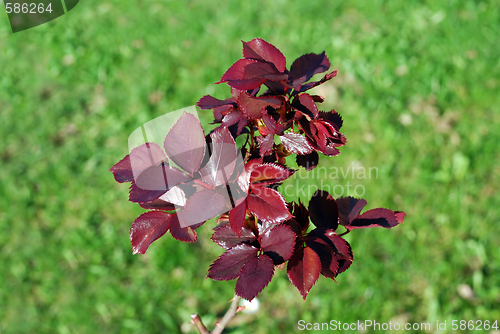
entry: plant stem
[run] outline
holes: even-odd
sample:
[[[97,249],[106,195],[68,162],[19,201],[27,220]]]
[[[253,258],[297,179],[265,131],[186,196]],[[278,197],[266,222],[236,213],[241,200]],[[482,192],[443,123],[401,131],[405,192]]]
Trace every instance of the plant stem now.
[[[195,313],[191,315],[191,320],[199,332],[201,334],[221,334],[224,329],[232,318],[235,316],[240,298],[240,297],[235,294],[230,307],[220,322],[216,323],[216,325],[213,331],[209,332],[205,325],[203,323],[199,315]]]
[[[351,230],[347,230],[347,231],[337,236],[343,236],[349,233]]]
[[[235,316],[238,305],[240,298],[240,297],[235,294],[230,307],[226,313],[221,321],[217,323],[215,328],[212,332],[212,334],[221,334],[226,325],[228,324],[231,319]]]
[[[209,332],[208,330],[203,323],[198,313],[195,313],[191,315],[191,321],[195,326],[199,332],[201,334],[209,334]]]

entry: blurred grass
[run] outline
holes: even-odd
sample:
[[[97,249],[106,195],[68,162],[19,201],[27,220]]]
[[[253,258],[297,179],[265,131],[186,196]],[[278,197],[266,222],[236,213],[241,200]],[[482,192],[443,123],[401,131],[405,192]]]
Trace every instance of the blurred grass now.
[[[226,310],[235,282],[214,282],[205,278],[209,264],[223,251],[209,241],[210,226],[203,226],[199,242],[193,245],[180,243],[168,236],[156,241],[145,256],[132,256],[127,229],[142,210],[127,200],[128,186],[117,184],[107,170],[127,153],[127,136],[143,123],[170,111],[194,104],[241,54],[241,41],[261,37],[279,47],[290,63],[303,53],[325,51],[339,76],[317,90],[327,99],[325,108],[334,108],[343,115],[348,142],[339,157],[320,160],[324,167],[377,167],[378,178],[361,179],[349,177],[322,181],[345,186],[347,182],[364,186],[368,209],[382,206],[407,212],[406,223],[392,230],[378,229],[355,231],[347,236],[354,250],[354,265],[335,282],[321,277],[304,302],[281,270],[259,297],[262,307],[256,316],[237,315],[228,333],[298,333],[297,321],[318,322],[362,320],[424,322],[446,321],[456,320],[500,320],[500,241],[499,234],[500,202],[497,192],[500,183],[499,124],[500,51],[498,45],[500,16],[497,1],[349,1],[171,1],[86,1],[56,21],[12,35],[6,14],[0,22],[0,160],[3,171],[0,175],[0,278],[0,332],[5,333],[168,333],[195,332],[188,323],[190,313],[198,311],[209,326]],[[457,292],[462,283],[472,288],[475,297],[466,299]],[[309,177],[298,181],[307,186],[321,183],[321,179]],[[217,87],[215,94],[223,97],[227,90]]]

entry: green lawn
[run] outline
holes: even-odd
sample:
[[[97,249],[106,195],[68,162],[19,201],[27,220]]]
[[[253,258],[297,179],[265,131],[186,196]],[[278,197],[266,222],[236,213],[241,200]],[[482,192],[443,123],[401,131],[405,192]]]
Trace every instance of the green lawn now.
[[[72,11],[50,23],[17,34],[11,32],[6,14],[0,14],[0,209],[0,330],[1,334],[152,333],[196,333],[189,321],[191,312],[199,312],[209,327],[224,313],[233,294],[234,282],[215,282],[205,278],[209,265],[223,251],[208,239],[214,224],[202,226],[197,244],[178,243],[169,235],[156,241],[144,256],[132,256],[128,233],[131,223],[143,210],[128,201],[128,186],[116,183],[108,169],[128,152],[127,139],[131,132],[144,123],[170,111],[195,104],[241,55],[241,41],[261,37],[279,47],[290,63],[303,53],[325,51],[339,75],[318,90],[327,100],[325,108],[334,108],[343,115],[348,142],[338,157],[319,160],[325,168],[374,167],[379,173],[363,180],[349,175],[334,180],[301,172],[287,184],[346,186],[347,182],[364,187],[368,209],[382,206],[408,213],[404,224],[392,229],[355,230],[346,237],[354,249],[354,265],[335,282],[321,277],[304,302],[283,271],[278,271],[270,285],[259,296],[261,310],[253,316],[239,314],[229,326],[227,333],[297,333],[299,320],[314,322],[374,320],[380,323],[401,322],[433,323],[447,321],[447,332],[451,332],[451,320],[498,320],[500,327],[500,199],[497,193],[500,182],[500,93],[499,1],[283,1],[230,1],[215,0],[181,1],[81,1]],[[215,87],[215,95],[221,99],[229,93],[225,87]]]

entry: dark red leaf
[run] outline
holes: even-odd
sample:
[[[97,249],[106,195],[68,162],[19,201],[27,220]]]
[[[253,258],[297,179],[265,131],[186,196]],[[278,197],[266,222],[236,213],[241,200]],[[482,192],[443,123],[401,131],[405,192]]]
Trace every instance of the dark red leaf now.
[[[260,156],[267,156],[273,147],[274,143],[274,134],[270,134],[265,137],[258,137],[256,138],[259,143],[260,147]]]
[[[282,263],[287,260],[292,256],[294,250],[296,235],[288,226],[282,225],[278,225],[267,231],[259,236],[260,243],[262,251],[267,255],[273,259],[275,265]]]
[[[399,223],[403,223],[404,221],[404,217],[407,215],[403,212],[399,211],[395,211],[395,213],[397,220]]]
[[[241,134],[241,133],[243,129],[247,124],[248,120],[247,116],[241,111],[239,110],[233,110],[224,116],[222,120],[222,125],[228,127],[229,127],[235,124],[238,124],[236,134],[237,135]]]
[[[320,112],[319,114],[319,118],[322,119],[326,120],[335,125],[337,132],[342,127],[343,123],[342,117],[334,110],[330,111],[332,112]]]
[[[304,92],[319,85],[320,85],[336,76],[337,75],[337,71],[334,71],[330,73],[325,75],[320,81],[310,82],[302,85],[300,88],[299,92]]]
[[[178,216],[181,227],[190,226],[213,218],[227,211],[228,210],[229,198],[214,190],[205,189],[195,193],[189,197],[184,208],[178,212]]]
[[[213,131],[210,135],[212,142],[211,156],[207,164],[200,170],[200,174],[205,182],[213,187],[216,187],[227,183],[234,170],[237,158],[237,148],[234,139],[226,127],[220,127]]]
[[[143,171],[152,166],[158,166],[163,162],[167,162],[167,158],[164,152],[161,147],[154,143],[146,143],[133,149],[129,154],[131,167],[133,172],[134,178],[137,178]]]
[[[150,211],[139,216],[134,222],[130,230],[130,238],[133,249],[133,254],[144,254],[151,243],[165,234],[169,228],[172,215],[161,211]]]
[[[320,233],[315,233],[313,232],[324,231],[323,229],[315,229],[311,234],[307,236],[306,241],[307,246],[315,252],[319,256],[321,264],[321,269],[320,273],[325,277],[330,278],[334,280],[338,274],[339,268],[339,261],[335,255],[335,251],[333,246],[331,242],[323,235],[315,237],[312,235]]]
[[[307,140],[304,136],[296,133],[287,133],[279,137],[285,148],[289,151],[294,154],[301,155],[309,154],[314,151],[313,147]]]
[[[296,157],[296,161],[297,165],[303,167],[307,170],[309,171],[314,169],[318,164],[319,160],[319,156],[317,152],[315,151],[314,151],[309,154],[303,155],[297,155]]]
[[[321,264],[319,256],[309,247],[303,248],[305,247],[299,246],[295,251],[292,257],[288,262],[287,269],[288,276],[292,284],[298,289],[304,300],[306,299],[308,293],[319,277],[321,269]]]
[[[267,81],[267,79],[265,78],[256,77],[256,78],[243,79],[239,80],[231,80],[227,82],[228,85],[233,88],[241,90],[252,90],[257,88]]]
[[[159,191],[165,192],[178,184],[187,180],[188,176],[177,168],[161,164],[163,165],[149,167],[137,176],[136,175],[135,182],[136,186],[144,190]]]
[[[172,188],[160,197],[159,199],[173,204],[177,206],[185,206],[186,204],[186,195],[182,188],[186,189],[191,186],[184,184],[180,185]]]
[[[137,203],[150,202],[157,199],[163,195],[163,194],[167,191],[162,189],[158,190],[146,190],[139,187],[134,183],[136,182],[132,182],[130,188],[129,197],[129,201]]]
[[[197,105],[200,109],[205,110],[212,109],[218,107],[230,105],[231,107],[234,102],[234,99],[230,99],[220,100],[209,95],[204,95],[197,103]]]
[[[397,218],[395,213],[391,210],[383,208],[378,208],[367,211],[351,221],[350,224],[345,226],[349,230],[360,228],[378,227],[391,228],[398,225],[400,223]]]
[[[270,106],[274,108],[280,108],[282,102],[280,98],[274,97],[251,97],[248,93],[244,92],[245,93],[240,94],[237,102],[240,108],[248,117],[253,119],[257,119],[262,117],[262,111],[265,107]]]
[[[226,82],[232,80],[239,80],[244,79],[244,73],[246,66],[253,63],[257,63],[257,60],[247,59],[241,59],[237,61],[225,72],[220,81],[216,83],[221,83]],[[247,90],[245,89],[240,89],[243,90]]]
[[[194,230],[203,224],[198,224],[186,227],[181,227],[177,214],[173,214],[170,224],[170,228],[169,230],[172,236],[177,240],[185,242],[195,242],[197,239],[197,234]]]
[[[328,237],[335,247],[335,255],[338,261],[339,265],[338,274],[339,274],[347,270],[350,266],[353,260],[353,255],[352,250],[348,242],[340,236],[336,234],[331,230],[327,230],[325,234]]]
[[[268,63],[258,62],[247,65],[244,71],[244,79],[257,78],[263,78],[274,81],[279,81],[286,80],[289,76],[285,74],[282,74],[278,71],[277,71],[275,67]]]
[[[164,142],[164,147],[167,154],[171,160],[184,170],[191,174],[199,170],[205,153],[205,138],[202,126],[197,118],[192,114],[185,112],[183,113],[176,123],[171,129],[167,135]]]
[[[273,189],[265,188],[259,188],[248,195],[247,200],[249,210],[263,222],[278,223],[286,220],[292,218],[292,217],[287,208],[286,203],[280,193]]]
[[[293,218],[292,218],[283,223],[283,224],[287,226],[295,233],[297,238],[296,240],[296,244],[298,244],[301,242],[303,233],[302,226]]]
[[[300,225],[301,231],[307,231],[308,228],[310,224],[309,223],[309,213],[306,207],[301,203],[300,198],[298,204],[294,202],[293,205],[293,209],[292,213],[295,218],[296,222]]]
[[[363,199],[358,199],[348,196],[350,197],[343,197],[336,200],[339,212],[339,223],[345,226],[350,225],[351,222],[356,218],[363,208],[368,203]]]
[[[298,110],[312,119],[314,119],[319,116],[319,111],[316,104],[313,99],[309,94],[305,93],[301,94],[299,94],[298,98],[292,103],[292,107]]]
[[[212,263],[209,269],[207,277],[216,280],[231,280],[238,277],[243,266],[248,262],[257,257],[258,249],[247,244],[240,244],[228,250]]]
[[[229,220],[231,229],[239,236],[241,232],[245,221],[247,202],[246,204],[246,200],[244,200],[239,204],[229,211]]]
[[[339,274],[348,269],[352,262],[353,258],[351,247],[341,236],[335,234],[333,230],[318,228],[309,233],[306,239],[306,244],[314,250],[319,256],[321,260],[322,266],[321,272],[325,277],[333,279]]]
[[[280,72],[284,72],[286,68],[286,60],[283,54],[273,45],[267,42],[260,38],[256,38],[248,42],[243,42],[243,56],[246,58],[268,61],[268,62],[273,63]]]
[[[145,209],[164,210],[169,210],[167,211],[175,210],[176,208],[174,204],[163,200],[159,198],[158,199],[148,202],[139,203],[140,206]]]
[[[330,67],[330,63],[324,51],[323,53],[319,54],[312,53],[306,54],[296,59],[292,65],[290,71],[290,76],[293,82],[294,89],[298,90],[302,84],[306,82],[313,76],[318,73],[326,72]]]
[[[316,227],[320,227],[322,228],[336,230],[338,226],[338,210],[337,205],[335,200],[329,193],[325,191],[317,190],[310,200],[309,207],[309,212],[311,220]]]
[[[272,259],[265,255],[261,255],[258,257],[254,258],[245,264],[241,269],[235,290],[237,295],[241,296],[241,297],[250,301],[266,287],[273,277],[274,271],[274,265]]]
[[[256,239],[256,238],[252,231],[246,228],[241,230],[241,234],[235,233],[229,225],[223,225],[217,227],[214,232],[211,238],[213,242],[217,243],[217,244],[223,248],[228,249],[242,243],[250,243]]]
[[[120,183],[132,181],[134,177],[130,161],[130,157],[131,156],[127,155],[120,161],[113,166],[110,170],[113,174],[116,181]]]
[[[320,103],[324,102],[325,99],[323,99],[325,98],[319,95],[311,95],[311,98],[315,101],[313,102]]]
[[[244,166],[244,169],[242,173],[238,176],[238,184],[241,189],[246,193],[249,191],[250,179],[251,174],[253,170],[262,164],[262,159],[251,159],[253,160],[249,160]]]
[[[293,175],[295,171],[287,168],[281,165],[273,163],[266,163],[258,166],[253,169],[250,176],[250,180],[252,188],[256,187],[256,186],[260,187],[272,184],[279,183],[287,179]]]

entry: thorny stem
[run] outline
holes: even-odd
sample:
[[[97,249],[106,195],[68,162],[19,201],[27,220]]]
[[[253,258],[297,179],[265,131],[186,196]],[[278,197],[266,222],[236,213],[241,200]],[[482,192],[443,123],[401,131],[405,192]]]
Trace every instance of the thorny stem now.
[[[220,322],[216,323],[214,330],[210,332],[203,323],[199,315],[195,313],[191,315],[191,320],[199,332],[201,334],[221,334],[224,329],[232,318],[235,316],[240,298],[239,296],[235,295],[233,299],[230,307]]]

